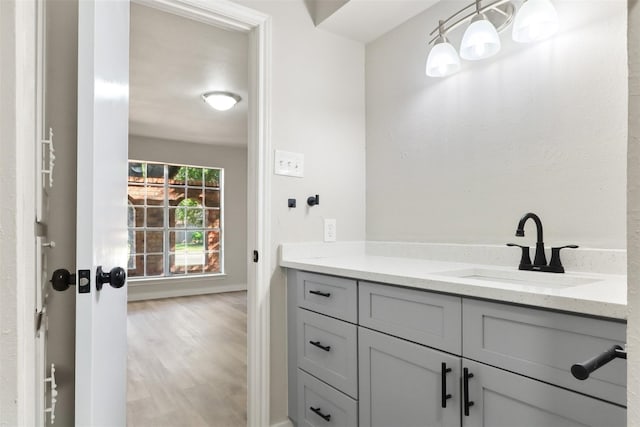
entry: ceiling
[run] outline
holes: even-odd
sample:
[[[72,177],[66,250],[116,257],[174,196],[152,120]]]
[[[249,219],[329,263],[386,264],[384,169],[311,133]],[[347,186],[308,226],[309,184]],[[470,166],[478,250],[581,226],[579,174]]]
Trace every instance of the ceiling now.
[[[246,34],[222,29],[147,7],[131,3],[130,90],[130,113],[129,118],[130,134],[182,141],[233,146],[247,146],[248,38]],[[203,102],[201,95],[205,92],[215,90],[231,91],[241,96],[243,100],[230,110],[223,112],[216,111]]]
[[[440,0],[315,0],[314,11],[314,21],[319,28],[365,43],[369,43],[437,3]]]

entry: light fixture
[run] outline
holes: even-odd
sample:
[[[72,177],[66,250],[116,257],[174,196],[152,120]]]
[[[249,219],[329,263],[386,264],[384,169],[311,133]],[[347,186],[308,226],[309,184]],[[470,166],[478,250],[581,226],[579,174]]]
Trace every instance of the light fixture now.
[[[219,111],[225,111],[230,109],[236,105],[242,98],[238,95],[230,92],[222,91],[213,91],[202,94],[202,99],[209,105],[213,108]]]
[[[429,53],[426,66],[426,75],[433,77],[442,77],[452,74],[460,69],[460,57],[467,60],[478,60],[488,58],[498,53],[501,47],[499,33],[503,32],[514,21],[513,37],[516,42],[528,42],[540,40],[548,37],[557,31],[558,25],[558,18],[555,9],[549,0],[525,0],[516,17],[516,9],[513,0],[493,0],[482,6],[482,0],[475,0],[444,20],[440,20],[437,27],[431,31],[429,44],[433,46]],[[455,49],[444,35],[469,22],[462,38],[459,58]]]
[[[542,40],[551,36],[557,32],[558,28],[558,15],[552,3],[548,0],[527,0],[521,7],[515,18],[512,35],[514,41],[522,43],[528,43]]]
[[[460,59],[456,50],[449,42],[442,31],[443,21],[440,21],[439,28],[439,36],[429,53],[426,65],[426,75],[432,77],[444,77],[456,72],[461,68]]]
[[[477,12],[471,21],[471,23],[464,33],[460,48],[460,56],[465,59],[470,60],[479,60],[488,58],[498,53],[501,47],[500,39],[497,31],[493,24],[487,20],[486,16],[480,13],[480,0],[476,0],[476,6]]]

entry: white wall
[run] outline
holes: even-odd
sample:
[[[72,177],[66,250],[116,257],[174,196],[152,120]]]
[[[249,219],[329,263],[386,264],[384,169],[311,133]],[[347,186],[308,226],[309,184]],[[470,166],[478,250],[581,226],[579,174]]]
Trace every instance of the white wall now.
[[[323,239],[323,218],[337,218],[337,235],[339,240],[362,240],[365,236],[365,218],[364,47],[360,44],[315,28],[302,0],[272,1],[238,1],[273,17],[272,97],[272,144],[274,149],[302,152],[305,156],[305,178],[274,176],[272,182],[272,247],[275,252],[280,242],[318,241]],[[286,320],[285,277],[274,256],[274,272],[271,283],[271,420],[277,422],[286,419]],[[306,198],[314,194],[320,194],[320,205],[312,208],[306,207]],[[296,197],[299,205],[296,209],[286,208],[289,197]]]
[[[18,395],[17,361],[18,353],[17,321],[18,317],[17,304],[17,210],[18,206],[16,169],[17,165],[17,151],[14,142],[16,138],[16,73],[14,62],[16,56],[15,15],[15,2],[0,2],[0,52],[4,60],[0,64],[0,137],[2,141],[0,160],[0,195],[3,201],[0,211],[0,258],[2,262],[0,269],[0,385],[0,425],[17,425],[18,415],[17,399]]]
[[[247,147],[229,147],[152,138],[130,135],[129,140],[129,159],[224,168],[224,199],[223,203],[224,215],[224,259],[225,277],[215,278],[195,278],[164,280],[145,280],[139,283],[133,280],[129,282],[129,299],[144,299],[179,295],[208,293],[222,291],[246,289],[248,252],[247,243]]]
[[[555,1],[562,27],[553,39],[533,45],[518,45],[510,39],[510,32],[502,34],[503,50],[494,58],[476,63],[464,62],[461,72],[441,80],[424,76],[427,51],[427,35],[439,20],[462,5],[457,1],[444,0],[366,47],[367,143],[367,239],[386,240],[466,243],[503,243],[517,240],[514,235],[518,219],[529,210],[538,213],[544,221],[546,244],[573,243],[589,247],[626,248],[625,205],[627,116],[626,0],[591,1]],[[455,46],[459,43],[463,29],[450,34]],[[536,242],[533,229],[519,242]]]
[[[640,3],[636,0],[631,0],[629,4],[628,27],[629,89],[629,113],[628,182],[628,271],[628,305],[629,313],[627,331],[627,347],[628,355],[627,388],[628,426],[640,426],[640,420]]]
[[[273,20],[272,49],[272,144],[274,149],[302,152],[305,156],[305,178],[274,176],[272,182],[272,215],[271,230],[273,251],[281,242],[318,241],[323,239],[323,218],[337,218],[337,236],[339,240],[362,240],[365,236],[365,212],[364,47],[360,44],[315,28],[303,0],[240,0],[239,3],[271,15]],[[286,420],[286,320],[285,277],[274,256],[271,286],[271,417],[273,423]],[[320,194],[320,205],[312,208],[306,207],[306,197]],[[298,208],[287,209],[287,198],[297,198]]]

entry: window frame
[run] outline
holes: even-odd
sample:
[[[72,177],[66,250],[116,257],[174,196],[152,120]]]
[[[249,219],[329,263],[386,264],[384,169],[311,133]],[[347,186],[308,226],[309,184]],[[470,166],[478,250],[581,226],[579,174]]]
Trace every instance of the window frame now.
[[[164,194],[162,205],[149,205],[147,197],[148,193],[147,187],[160,187],[160,185],[148,184],[147,169],[143,173],[143,181],[135,185],[142,187],[144,191],[144,203],[140,205],[134,205],[128,197],[128,208],[133,207],[134,212],[142,207],[144,222],[142,226],[136,224],[136,217],[134,217],[134,225],[132,229],[128,227],[128,236],[133,230],[134,242],[135,247],[136,232],[145,232],[143,252],[135,252],[128,255],[134,258],[133,264],[135,267],[138,255],[144,258],[144,270],[142,275],[129,275],[128,279],[133,282],[159,280],[188,280],[226,276],[225,267],[225,255],[224,200],[224,179],[225,171],[224,167],[163,162],[147,160],[128,159],[128,167],[133,163],[159,165],[163,166],[163,182],[162,186]],[[170,227],[170,213],[172,209],[177,209],[179,205],[170,205],[169,188],[183,187],[185,191],[185,198],[180,202],[187,200],[188,188],[202,191],[203,197],[202,201],[203,223],[201,228],[185,227],[181,229],[185,231],[203,231],[203,240],[205,240],[208,232],[218,231],[218,251],[202,251],[204,255],[218,252],[219,272],[204,272],[207,264],[203,263],[203,272],[187,273],[187,267],[184,273],[171,273],[171,257],[176,255],[175,246],[172,252],[170,234],[179,230],[177,226]],[[200,186],[189,185],[189,179],[187,174],[184,185],[180,186],[170,185],[169,180],[169,167],[179,167],[218,170],[218,187],[207,187],[204,178]],[[162,252],[147,252],[147,238],[145,234],[149,231],[163,231],[163,243]],[[159,275],[147,275],[147,259],[148,255],[163,255],[163,273]],[[147,223],[147,210],[149,208],[163,208],[163,227],[149,227]],[[219,191],[219,207],[207,207],[204,196],[206,189]],[[214,228],[206,228],[206,215],[209,210],[218,210],[219,226]],[[129,169],[128,169],[127,188],[133,183],[129,181]]]

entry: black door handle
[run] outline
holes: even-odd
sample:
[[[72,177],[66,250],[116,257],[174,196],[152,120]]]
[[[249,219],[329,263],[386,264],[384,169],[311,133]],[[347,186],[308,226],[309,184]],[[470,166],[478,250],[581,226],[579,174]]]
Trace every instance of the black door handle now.
[[[325,351],[329,352],[331,348],[331,346],[324,346],[318,341],[309,341],[309,343]]]
[[[327,293],[319,291],[311,290],[308,292],[311,294],[322,296],[325,297],[330,297],[331,293]]]
[[[109,272],[105,272],[102,270],[102,266],[98,266],[96,272],[96,287],[99,292],[102,288],[104,283],[108,283],[114,288],[120,288],[125,285],[126,279],[126,273],[124,269],[120,267],[116,267],[112,268]]]
[[[331,418],[331,415],[329,414],[324,414],[321,412],[321,408],[319,406],[318,408],[310,407],[310,410],[322,418],[326,421],[329,422]]]
[[[452,369],[446,367],[446,363],[443,362],[441,365],[441,388],[442,392],[441,399],[441,404],[442,408],[446,408],[446,404],[448,399],[452,398],[452,395],[447,393],[447,389],[446,376],[447,373],[452,371]]]
[[[467,370],[469,368],[463,368],[463,383],[464,415],[469,417],[469,408],[474,405],[474,402],[469,400],[469,378],[473,378],[475,376]]]
[[[72,274],[66,269],[58,269],[53,272],[50,281],[54,290],[59,291],[64,291],[69,288],[70,285],[76,285],[76,274]]]

